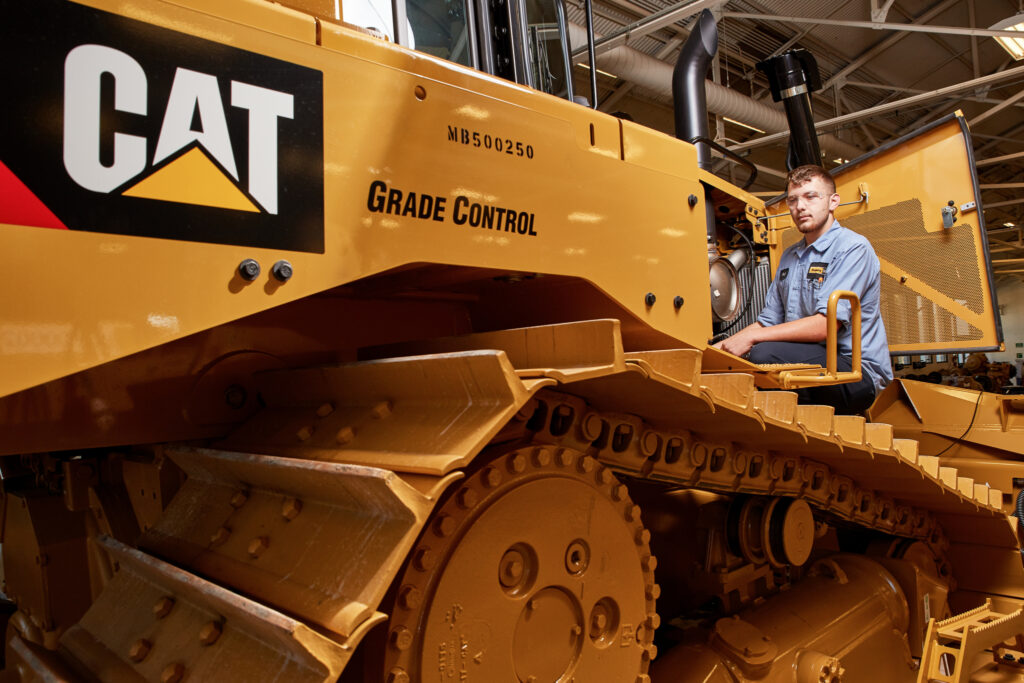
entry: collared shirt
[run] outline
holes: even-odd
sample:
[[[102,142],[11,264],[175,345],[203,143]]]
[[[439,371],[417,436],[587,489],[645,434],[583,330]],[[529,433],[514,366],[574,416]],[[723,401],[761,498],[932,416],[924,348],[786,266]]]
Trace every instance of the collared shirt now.
[[[886,333],[880,314],[880,263],[869,242],[865,237],[842,226],[835,220],[828,230],[809,246],[802,239],[785,250],[780,260],[776,276],[771,283],[764,308],[756,321],[765,326],[796,320],[819,313],[827,316],[828,297],[834,290],[850,290],[858,295],[861,305],[861,333],[862,371],[871,378],[877,393],[893,379]],[[842,299],[837,306],[837,318],[841,323],[838,333],[839,353],[849,358],[852,354],[852,331],[850,325],[850,304]]]

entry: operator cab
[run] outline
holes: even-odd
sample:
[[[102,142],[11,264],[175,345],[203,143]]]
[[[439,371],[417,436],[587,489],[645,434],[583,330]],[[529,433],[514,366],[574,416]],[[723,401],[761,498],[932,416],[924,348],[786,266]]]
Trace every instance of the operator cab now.
[[[349,23],[372,30],[403,46],[483,71],[562,98],[572,99],[569,44],[566,14],[562,0],[345,0],[338,17]]]

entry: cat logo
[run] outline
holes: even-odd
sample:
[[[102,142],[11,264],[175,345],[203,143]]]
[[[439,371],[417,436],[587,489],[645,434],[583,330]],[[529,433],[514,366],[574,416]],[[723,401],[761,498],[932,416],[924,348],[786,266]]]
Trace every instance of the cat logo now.
[[[322,72],[74,4],[46,0],[16,7],[6,53],[39,55],[39,67],[14,74],[12,106],[1,112],[0,189],[20,198],[18,212],[0,210],[0,222],[241,245],[323,252],[323,127]],[[62,114],[59,127],[33,125],[45,111]]]
[[[110,73],[114,84],[114,110],[147,116],[147,78],[141,65],[126,53],[102,45],[80,45],[70,51],[65,61],[63,159],[67,172],[78,185],[95,192],[109,192],[122,187],[124,195],[242,210],[278,214],[277,128],[279,118],[294,118],[294,99],[293,95],[232,80],[230,85],[231,105],[248,111],[249,198],[236,185],[238,173],[216,76],[177,67],[152,159],[156,169],[140,180],[135,179],[147,167],[147,140],[139,136],[115,132],[112,164],[104,165],[100,159],[100,111],[101,77]],[[198,117],[200,129],[196,130],[192,121]]]

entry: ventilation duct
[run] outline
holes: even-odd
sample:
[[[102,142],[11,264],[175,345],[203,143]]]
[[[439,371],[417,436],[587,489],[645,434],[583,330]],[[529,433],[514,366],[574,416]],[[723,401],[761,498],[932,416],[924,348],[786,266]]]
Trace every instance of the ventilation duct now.
[[[671,97],[673,66],[631,48],[622,46],[598,55],[597,62],[598,68],[666,97]],[[772,133],[790,131],[786,115],[781,109],[760,102],[711,81],[705,81],[708,112],[715,114],[727,116]],[[819,136],[820,145],[832,156],[854,158],[863,154],[862,150],[831,135],[824,134]],[[572,45],[582,45],[586,43],[586,31],[584,27],[570,23],[568,27]]]

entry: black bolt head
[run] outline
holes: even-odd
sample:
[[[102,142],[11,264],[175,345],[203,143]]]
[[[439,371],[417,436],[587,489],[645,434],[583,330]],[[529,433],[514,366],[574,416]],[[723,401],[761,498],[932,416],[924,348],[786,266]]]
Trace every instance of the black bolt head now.
[[[690,194],[687,199],[688,204],[691,208],[695,207],[698,202],[698,197],[694,194]]]
[[[684,300],[682,296],[674,296],[673,303],[674,307],[678,310],[684,305]]]
[[[261,269],[259,263],[253,259],[245,259],[238,265],[238,273],[245,281],[253,281],[259,276]]]
[[[656,301],[656,297],[654,293],[648,292],[645,296],[645,302],[647,306],[653,306]]]
[[[225,389],[225,403],[231,408],[236,410],[243,408],[247,400],[247,390],[240,385],[234,384]]]
[[[272,273],[275,278],[281,282],[285,282],[291,278],[293,274],[293,268],[289,261],[285,260],[278,260],[272,267]]]

